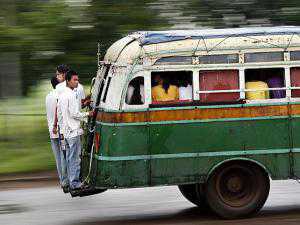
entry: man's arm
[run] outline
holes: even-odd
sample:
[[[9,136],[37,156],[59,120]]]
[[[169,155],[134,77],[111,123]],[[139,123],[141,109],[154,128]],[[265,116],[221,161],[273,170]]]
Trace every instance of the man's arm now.
[[[89,112],[83,113],[79,111],[78,102],[76,99],[75,95],[73,95],[69,98],[68,103],[68,110],[70,114],[70,116],[74,119],[80,120],[81,121],[85,121],[85,120],[90,114]]]
[[[58,121],[57,112],[57,107],[56,105],[55,113],[54,122],[52,132],[55,134],[57,134],[57,129],[58,131],[57,126]]]
[[[60,104],[63,104],[58,102],[57,105],[57,122],[60,129],[59,131],[61,136],[62,133],[63,135],[63,119],[62,112]]]

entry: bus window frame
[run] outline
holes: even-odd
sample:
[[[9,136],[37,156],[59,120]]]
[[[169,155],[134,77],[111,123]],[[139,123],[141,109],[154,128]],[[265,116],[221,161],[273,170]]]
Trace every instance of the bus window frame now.
[[[287,68],[286,72],[287,72],[289,76],[290,88],[289,93],[290,91],[290,101],[293,102],[300,102],[300,97],[292,97],[292,90],[299,90],[300,88],[300,86],[298,87],[291,86],[291,69],[294,68],[299,68],[300,70],[300,64],[298,65],[292,65]]]
[[[269,99],[265,99],[249,100],[244,97],[245,101],[245,104],[251,104],[268,103],[272,103],[289,102],[290,100],[290,95],[288,95],[288,92],[289,88],[288,84],[290,84],[287,80],[286,70],[287,66],[285,65],[276,65],[270,66],[272,65],[253,66],[248,66],[248,65],[244,67],[243,68],[244,72],[243,77],[244,75],[244,84],[246,84],[245,73],[246,70],[251,69],[277,69],[283,69],[284,71],[283,76],[284,74],[284,79],[285,87],[283,87],[286,93],[286,97],[285,98]],[[244,86],[244,90],[243,91],[245,94],[246,95],[247,90]],[[270,88],[267,89],[270,90],[275,90],[271,88]],[[277,89],[277,90],[281,90],[282,89]],[[276,90],[276,88],[274,89]],[[289,79],[288,80],[289,82]]]
[[[240,68],[238,67],[233,67],[229,68],[228,67],[224,68],[219,68],[221,69],[211,68],[199,69],[198,72],[198,90],[196,94],[197,96],[198,94],[199,102],[200,102],[205,105],[206,104],[210,104],[214,102],[209,102],[207,103],[201,102],[200,95],[202,93],[200,89],[200,72],[203,71],[221,71],[230,70],[234,70],[238,71],[239,86],[239,90],[241,90],[240,81],[241,80],[240,77]],[[240,102],[241,98],[241,93],[240,95],[240,99],[237,101],[231,101],[234,102]],[[214,103],[219,104],[219,102],[216,102]],[[240,91],[239,91],[240,93],[242,92]],[[225,92],[223,93],[228,93],[226,92]],[[212,91],[214,91],[213,89]],[[226,103],[225,101],[224,103]]]
[[[197,92],[195,90],[195,77],[197,69],[193,68],[187,69],[189,68],[177,68],[179,69],[169,67],[168,68],[160,69],[154,69],[149,71],[150,73],[148,77],[150,78],[150,91],[147,92],[151,94],[150,95],[149,108],[153,109],[157,108],[172,107],[178,107],[193,106],[195,105],[195,101],[200,99],[195,99],[195,97],[197,94]],[[184,99],[181,103],[179,99],[177,102],[168,102],[164,103],[162,102],[153,104],[152,97],[152,87],[151,83],[152,79],[152,73],[155,72],[174,72],[174,71],[178,72],[182,71],[186,71],[191,72],[192,77],[192,81],[193,95],[192,93],[193,99],[190,101],[184,101]],[[200,87],[197,87],[197,91],[199,88]]]
[[[123,106],[122,108],[125,110],[133,110],[148,109],[150,104],[149,97],[150,96],[150,101],[151,99],[151,72],[147,71],[141,71],[134,74],[128,83],[126,83],[124,90],[123,90],[125,94],[125,98],[123,100],[122,98]],[[130,82],[137,77],[142,77],[144,80],[144,104],[138,105],[131,105],[126,103],[126,96]],[[150,85],[150,91],[149,90],[149,83]],[[150,77],[149,75],[150,73]],[[150,93],[150,95],[148,94]]]
[[[291,70],[289,69],[298,66],[277,65],[263,65],[259,66],[255,65],[248,65],[248,63],[242,67],[238,67],[222,68],[218,69],[214,68],[204,69],[200,69],[199,72],[202,71],[215,70],[213,71],[222,70],[238,70],[239,72],[239,82],[240,88],[235,91],[240,93],[240,100],[235,104],[239,104],[239,102],[245,102],[242,104],[248,104],[271,103],[284,102],[288,102],[292,99],[296,101],[300,101],[300,98],[292,98],[291,99],[290,81],[290,72],[286,72]],[[246,91],[245,87],[245,70],[250,69],[268,69],[270,68],[274,68],[283,69],[284,71],[284,76],[285,86],[286,96],[285,98],[275,99],[268,99],[248,100],[245,97]],[[199,95],[204,92],[198,92],[197,94]],[[215,105],[219,104],[217,101]],[[224,93],[226,93],[225,90]]]

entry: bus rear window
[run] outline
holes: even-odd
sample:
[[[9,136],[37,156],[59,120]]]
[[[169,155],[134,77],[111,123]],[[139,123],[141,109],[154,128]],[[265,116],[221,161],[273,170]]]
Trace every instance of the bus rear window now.
[[[102,94],[105,82],[106,79],[110,68],[110,65],[104,65],[101,69],[101,70],[97,76],[97,77],[92,89],[92,97],[91,95],[92,101],[92,106],[93,108],[99,105],[100,102],[100,98]]]
[[[239,101],[240,96],[239,92],[228,92],[231,90],[239,90],[239,70],[215,70],[213,71],[200,71],[199,81],[200,89],[200,102],[206,103],[215,102],[230,102]],[[225,92],[216,93],[212,93],[219,90]]]

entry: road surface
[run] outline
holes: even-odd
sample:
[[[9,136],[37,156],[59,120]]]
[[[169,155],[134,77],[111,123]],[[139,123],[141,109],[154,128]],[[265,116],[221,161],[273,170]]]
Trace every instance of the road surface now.
[[[226,220],[219,220],[217,217],[210,213],[200,211],[190,203],[183,198],[176,187],[160,187],[139,189],[117,190],[110,190],[102,194],[81,198],[72,198],[68,195],[63,194],[61,190],[55,186],[26,189],[8,190],[0,189],[0,225],[92,225],[116,225],[120,224],[125,225],[136,225],[134,224],[147,225],[153,224],[160,225],[190,225],[194,224],[201,225],[242,225],[255,224],[264,225],[268,224],[275,225],[300,225],[300,185],[295,181],[276,181],[271,183],[271,190],[269,198],[261,212],[256,216],[252,218],[232,221]]]

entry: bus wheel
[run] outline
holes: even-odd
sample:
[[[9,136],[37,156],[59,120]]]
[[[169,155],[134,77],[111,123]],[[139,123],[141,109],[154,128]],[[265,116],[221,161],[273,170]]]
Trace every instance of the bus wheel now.
[[[178,186],[180,191],[185,198],[192,203],[196,205],[202,209],[206,209],[208,208],[204,193],[204,184],[189,184],[185,185],[180,185]]]
[[[246,217],[257,213],[263,206],[269,194],[270,182],[268,175],[265,171],[253,163],[243,162],[234,162],[220,167],[209,178],[206,188],[206,198],[210,207],[216,214],[225,219],[232,219]]]

